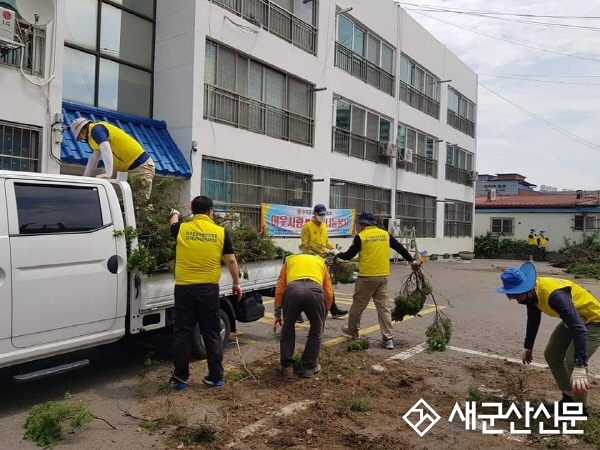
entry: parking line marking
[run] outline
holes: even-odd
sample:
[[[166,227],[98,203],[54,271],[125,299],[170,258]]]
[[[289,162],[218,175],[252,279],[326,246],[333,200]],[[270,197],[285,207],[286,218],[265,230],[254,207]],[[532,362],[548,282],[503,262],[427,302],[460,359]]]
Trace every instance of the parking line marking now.
[[[422,352],[427,348],[427,344],[424,342],[422,343],[417,345],[409,349],[395,355],[387,359],[392,360],[406,360],[415,355]]]

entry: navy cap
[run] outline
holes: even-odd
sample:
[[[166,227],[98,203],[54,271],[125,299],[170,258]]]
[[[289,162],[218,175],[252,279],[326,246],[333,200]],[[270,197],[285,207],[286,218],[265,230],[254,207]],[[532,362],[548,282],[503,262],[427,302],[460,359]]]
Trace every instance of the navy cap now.
[[[327,210],[325,206],[322,204],[319,204],[315,205],[313,212],[319,215],[325,215]]]

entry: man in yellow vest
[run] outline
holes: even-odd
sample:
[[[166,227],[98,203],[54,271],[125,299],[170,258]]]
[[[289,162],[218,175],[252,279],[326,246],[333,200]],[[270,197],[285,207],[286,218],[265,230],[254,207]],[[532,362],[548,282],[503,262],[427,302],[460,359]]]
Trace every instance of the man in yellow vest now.
[[[537,236],[535,232],[536,230],[532,228],[529,233],[528,237],[529,253],[530,261],[534,261],[536,256],[538,252],[538,247]]]
[[[333,288],[327,268],[324,261],[321,257],[310,254],[299,254],[288,256],[280,272],[275,293],[275,318],[273,324],[273,332],[277,331],[277,324],[282,326],[280,338],[280,358],[282,374],[289,379],[294,379],[293,367],[295,344],[295,318],[304,311],[310,323],[310,327],[306,344],[302,356],[302,363],[303,369],[301,376],[309,378],[320,372],[321,368],[318,362],[321,346],[321,339],[328,311],[331,305],[333,297]]]
[[[357,220],[360,231],[354,238],[353,242],[347,251],[339,253],[337,257],[348,261],[359,254],[359,274],[355,284],[352,304],[349,312],[348,325],[342,327],[342,331],[356,339],[358,335],[362,313],[372,298],[376,308],[382,337],[382,344],[385,349],[394,349],[393,330],[390,306],[388,300],[388,279],[390,272],[390,247],[402,255],[405,260],[410,263],[413,270],[420,266],[421,262],[414,259],[405,247],[388,232],[378,227],[377,222],[372,213],[362,212]]]
[[[538,247],[539,257],[540,261],[546,261],[546,251],[547,241],[550,241],[549,240],[545,234],[545,231],[541,230],[539,234],[538,239]]]
[[[325,221],[327,210],[323,204],[317,204],[313,210],[313,218],[302,227],[301,234],[301,247],[303,252],[315,254],[323,257],[330,253],[336,254],[339,252],[332,243],[328,240],[328,228]],[[335,295],[330,310],[333,318],[342,317],[348,314],[347,310],[338,307],[335,301]]]
[[[143,194],[147,201],[150,197],[155,170],[155,165],[152,159],[145,151],[139,142],[121,129],[107,122],[96,122],[83,118],[77,118],[71,124],[72,131],[77,140],[85,141],[89,144],[93,151],[89,158],[83,176],[91,176],[102,158],[106,172],[97,176],[103,178],[111,178],[113,174],[113,167],[118,171],[126,172],[141,179],[144,184]]]
[[[519,269],[511,268],[504,271],[501,276],[503,285],[495,291],[504,294],[511,300],[516,300],[519,304],[527,306],[527,325],[522,360],[524,364],[530,364],[533,360],[533,349],[540,323],[542,312],[550,316],[562,319],[551,335],[543,355],[563,396],[559,403],[562,410],[562,404],[577,401],[584,405],[584,414],[587,415],[587,392],[590,386],[586,366],[600,344],[600,302],[587,290],[572,281],[563,279],[538,277],[534,264],[526,262]]]
[[[187,389],[193,332],[198,323],[204,343],[207,356],[208,374],[203,380],[206,385],[213,387],[223,387],[223,348],[221,334],[219,282],[221,275],[221,259],[225,262],[233,281],[233,292],[239,301],[242,297],[242,290],[240,285],[239,270],[230,235],[223,227],[216,225],[213,221],[213,201],[204,195],[193,198],[191,205],[193,220],[181,223],[179,211],[173,210],[170,221],[171,233],[176,239],[175,283],[174,295],[175,301],[175,313],[173,350],[174,374],[170,381],[171,385],[177,390]]]

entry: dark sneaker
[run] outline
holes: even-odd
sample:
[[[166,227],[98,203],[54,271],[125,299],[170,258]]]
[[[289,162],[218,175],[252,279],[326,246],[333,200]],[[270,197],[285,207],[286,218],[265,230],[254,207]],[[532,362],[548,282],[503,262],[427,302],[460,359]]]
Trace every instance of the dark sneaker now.
[[[358,333],[354,333],[350,331],[347,325],[343,325],[345,326],[342,326],[342,331],[346,334],[352,337],[352,339],[357,340],[359,339],[359,337]]]
[[[296,323],[304,323],[305,321],[304,317],[303,316],[301,312],[300,314],[296,320]]]
[[[311,378],[313,377],[321,371],[321,367],[319,363],[312,369],[306,369],[301,372],[300,373],[303,378]]]
[[[294,373],[293,366],[291,366],[285,367],[281,366],[280,371],[284,379],[293,380],[294,378]]]
[[[342,317],[348,314],[348,310],[347,310],[337,307],[337,304],[336,306],[331,308],[330,311],[333,318],[337,318]]]
[[[224,386],[224,384],[225,384],[223,380],[216,381],[212,381],[207,378],[209,377],[204,377],[203,380],[204,383],[208,386],[216,388],[220,388]]]
[[[173,389],[177,391],[181,391],[187,389],[188,385],[187,382],[181,380],[173,376],[169,381],[169,383],[173,388]]]

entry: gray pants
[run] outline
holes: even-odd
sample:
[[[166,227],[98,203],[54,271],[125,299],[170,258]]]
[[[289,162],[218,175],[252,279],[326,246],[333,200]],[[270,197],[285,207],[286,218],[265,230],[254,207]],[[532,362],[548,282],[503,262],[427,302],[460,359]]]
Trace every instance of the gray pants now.
[[[574,365],[574,349],[571,332],[562,320],[554,330],[548,342],[544,355],[555,380],[559,388],[563,391],[571,391],[570,379]],[[588,363],[600,345],[600,323],[588,323],[586,327],[588,331],[587,348],[587,355]],[[580,402],[587,406],[588,400],[588,393],[583,394],[574,394],[575,401]]]
[[[294,362],[295,340],[295,320],[304,311],[310,323],[310,327],[306,344],[302,357],[302,365],[305,370],[315,369],[321,348],[321,340],[327,312],[322,285],[309,280],[298,280],[290,283],[286,286],[283,296],[283,322],[280,337],[280,360],[283,367],[292,366]]]

